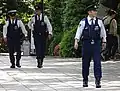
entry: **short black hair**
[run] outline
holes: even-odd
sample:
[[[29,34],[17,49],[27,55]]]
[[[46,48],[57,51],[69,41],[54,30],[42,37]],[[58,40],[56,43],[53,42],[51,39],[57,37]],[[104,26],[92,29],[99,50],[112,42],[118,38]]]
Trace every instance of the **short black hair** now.
[[[108,15],[113,16],[111,15],[117,14],[116,11],[112,10],[109,10],[108,13]]]

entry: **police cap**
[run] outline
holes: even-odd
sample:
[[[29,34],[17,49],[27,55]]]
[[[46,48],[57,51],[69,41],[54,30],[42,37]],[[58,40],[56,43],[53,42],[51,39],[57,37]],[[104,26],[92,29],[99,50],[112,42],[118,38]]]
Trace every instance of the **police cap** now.
[[[10,10],[9,12],[8,10],[8,15],[13,16],[15,16],[17,12],[17,10]]]
[[[86,9],[86,11],[89,11],[94,10],[92,11],[97,11],[97,6],[95,5],[89,5]]]
[[[42,3],[39,3],[34,6],[35,10],[42,10]]]

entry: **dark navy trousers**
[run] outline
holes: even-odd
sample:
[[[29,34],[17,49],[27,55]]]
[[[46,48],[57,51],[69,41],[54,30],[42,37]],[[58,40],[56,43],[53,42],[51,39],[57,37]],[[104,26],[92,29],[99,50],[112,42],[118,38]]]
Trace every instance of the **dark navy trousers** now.
[[[86,80],[87,82],[89,74],[89,70],[91,59],[93,59],[94,65],[94,75],[96,79],[100,79],[102,77],[101,64],[101,57],[100,53],[101,49],[101,42],[98,40],[93,43],[95,44],[91,44],[91,40],[85,40],[83,41],[82,52],[82,72],[83,80]]]
[[[16,62],[19,62],[21,58],[21,50],[20,39],[15,38],[17,39],[13,38],[15,39],[7,38],[7,45],[8,47],[10,60],[11,64],[15,65],[15,60],[14,53],[17,52],[16,58]]]
[[[45,57],[45,53],[46,43],[46,39],[43,37],[45,36],[37,35],[38,34],[34,35],[34,41],[36,52],[36,57],[37,55],[36,59],[43,59]]]

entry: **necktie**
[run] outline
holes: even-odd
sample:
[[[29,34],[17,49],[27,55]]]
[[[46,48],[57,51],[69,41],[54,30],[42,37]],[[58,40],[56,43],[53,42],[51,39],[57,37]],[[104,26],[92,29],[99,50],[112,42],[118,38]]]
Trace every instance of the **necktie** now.
[[[93,30],[94,32],[94,26],[93,19],[91,19],[91,35],[92,41],[91,39],[91,44],[94,44],[94,40],[93,35],[94,35]]]
[[[38,20],[40,20],[40,16],[38,16]]]
[[[94,27],[94,23],[92,18],[91,20],[91,28],[93,31]]]

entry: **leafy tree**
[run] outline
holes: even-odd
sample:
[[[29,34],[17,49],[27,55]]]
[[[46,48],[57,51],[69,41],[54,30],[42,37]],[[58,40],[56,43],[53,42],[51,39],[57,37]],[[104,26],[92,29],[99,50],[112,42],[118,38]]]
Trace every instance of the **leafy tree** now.
[[[50,0],[47,5],[48,6],[49,6],[48,8],[48,12],[50,16],[51,23],[53,28],[53,32],[54,36],[53,34],[53,39],[51,43],[50,42],[49,50],[49,54],[52,55],[53,53],[54,47],[61,42],[62,37],[63,33],[62,18],[63,17],[62,14],[63,13],[62,10],[62,0]]]
[[[117,12],[118,12],[117,17],[118,27],[118,31],[117,29],[119,36],[120,34],[120,17],[119,19],[120,15],[120,8],[118,8]]]
[[[62,20],[61,22],[62,17],[62,13],[61,8],[62,8],[61,3],[62,0],[50,0],[49,3],[49,8],[51,17],[49,18],[51,18],[51,22],[54,29],[54,33],[58,33],[62,31],[63,30],[62,27]]]
[[[82,4],[81,0],[66,0],[65,3],[65,8],[63,12],[63,22],[64,30],[69,30],[73,28],[74,26],[78,25],[80,20],[84,17],[86,12],[84,11],[86,7],[86,5]]]

